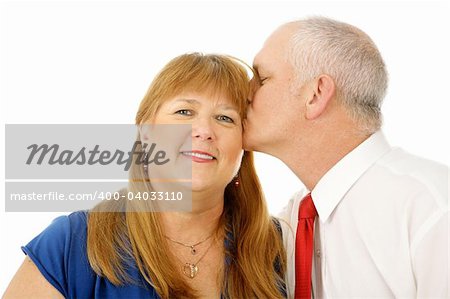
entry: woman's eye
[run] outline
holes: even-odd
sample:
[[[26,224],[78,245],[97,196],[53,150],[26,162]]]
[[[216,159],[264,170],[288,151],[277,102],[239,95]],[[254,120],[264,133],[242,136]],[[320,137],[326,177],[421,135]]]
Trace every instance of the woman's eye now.
[[[220,121],[224,121],[230,123],[234,123],[234,120],[231,118],[227,116],[223,115],[220,115],[216,118]]]
[[[267,77],[262,77],[259,79],[260,85],[263,85],[264,83],[267,79]]]
[[[182,110],[177,110],[175,113],[175,114],[184,115],[190,116],[194,113],[190,110],[186,109],[180,109]]]

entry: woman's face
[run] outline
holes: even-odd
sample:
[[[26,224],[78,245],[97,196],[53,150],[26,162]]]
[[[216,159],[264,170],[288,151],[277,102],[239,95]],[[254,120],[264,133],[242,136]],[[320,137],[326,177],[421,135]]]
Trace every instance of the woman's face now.
[[[191,125],[192,129],[189,136],[180,144],[175,157],[178,167],[192,167],[192,191],[213,190],[222,191],[238,171],[243,153],[242,146],[242,121],[237,109],[228,97],[220,93],[213,95],[206,93],[186,92],[178,95],[164,102],[159,109],[154,120],[154,124],[184,124]]]

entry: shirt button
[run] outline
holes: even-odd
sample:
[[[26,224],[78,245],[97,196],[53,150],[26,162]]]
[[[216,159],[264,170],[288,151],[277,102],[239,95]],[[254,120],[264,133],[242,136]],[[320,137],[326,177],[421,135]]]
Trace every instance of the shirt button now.
[[[321,252],[322,251],[318,250],[316,252],[316,257],[319,258],[321,257]]]

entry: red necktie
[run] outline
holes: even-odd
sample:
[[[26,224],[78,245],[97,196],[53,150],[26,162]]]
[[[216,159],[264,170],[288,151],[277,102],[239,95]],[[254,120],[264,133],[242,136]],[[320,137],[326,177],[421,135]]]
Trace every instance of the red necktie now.
[[[311,298],[311,282],[312,262],[312,258],[314,239],[313,237],[314,233],[314,222],[317,212],[311,197],[311,193],[310,193],[304,197],[300,204],[298,218],[298,223],[296,235],[295,267],[295,299]]]

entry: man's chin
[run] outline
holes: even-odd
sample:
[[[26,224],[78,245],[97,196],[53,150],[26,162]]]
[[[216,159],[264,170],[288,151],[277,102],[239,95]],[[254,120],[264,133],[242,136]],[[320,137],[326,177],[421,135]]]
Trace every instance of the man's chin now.
[[[255,136],[248,130],[244,130],[243,135],[243,149],[247,151],[253,151],[257,150],[256,148],[256,144],[254,138]]]
[[[264,141],[259,139],[263,136],[261,136],[261,133],[259,129],[255,130],[255,126],[251,125],[250,124],[247,119],[245,121],[244,119],[243,138],[243,149],[247,151],[261,151],[260,146],[261,148],[261,142]]]

